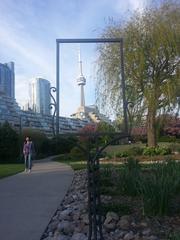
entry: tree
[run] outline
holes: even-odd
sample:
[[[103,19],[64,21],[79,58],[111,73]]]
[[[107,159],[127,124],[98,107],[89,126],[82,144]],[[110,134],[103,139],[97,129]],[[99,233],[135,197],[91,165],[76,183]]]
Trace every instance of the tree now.
[[[105,122],[99,122],[97,125],[97,132],[107,133],[107,136],[106,134],[101,136],[100,137],[100,142],[103,144],[105,144],[112,140],[114,138],[113,134],[110,134],[115,132],[115,128],[110,124]]]
[[[41,149],[44,144],[47,140],[46,134],[41,131],[36,129],[30,128],[23,128],[22,133],[22,141],[21,145],[23,146],[23,142],[27,136],[31,138],[30,139],[33,141],[34,149],[34,153],[36,155],[32,157],[34,158],[42,158],[46,155],[43,151],[42,153],[42,149]],[[47,150],[48,152],[48,149]]]
[[[148,146],[156,146],[156,116],[161,112],[167,112],[172,110],[179,102],[179,91],[176,90],[179,88],[179,80],[180,46],[179,42],[180,36],[180,3],[168,2],[162,4],[159,8],[151,7],[143,11],[143,13],[135,12],[132,18],[126,24],[122,25],[118,23],[111,23],[106,28],[102,37],[123,37],[125,45],[124,50],[125,58],[126,90],[127,100],[134,103],[131,109],[131,118],[138,119],[138,115],[146,115]],[[105,45],[100,45],[98,49],[99,53],[99,74],[97,82],[97,100],[104,106],[114,109],[118,114],[122,105],[122,99],[120,89],[120,61],[119,46],[116,44],[107,44]]]
[[[13,162],[17,162],[18,160],[19,154],[20,152],[19,137],[15,130],[14,131],[8,122],[6,122],[0,126],[0,162],[4,163]],[[20,159],[19,160],[20,162]]]

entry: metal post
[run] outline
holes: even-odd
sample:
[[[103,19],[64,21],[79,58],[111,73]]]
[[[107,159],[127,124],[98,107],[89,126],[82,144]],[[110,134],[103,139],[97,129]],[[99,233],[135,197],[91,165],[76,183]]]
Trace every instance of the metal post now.
[[[95,156],[92,155],[90,149],[87,150],[88,154],[88,161],[87,165],[88,169],[88,199],[89,221],[89,233],[88,240],[95,240],[100,239],[98,240],[103,240],[102,225],[101,214],[100,183],[99,174],[100,176],[99,167],[99,154],[112,142],[110,142],[100,149],[98,151],[97,147]],[[57,90],[56,99],[57,108],[56,117],[56,134],[59,134],[59,91],[60,91],[59,86],[59,77],[60,79],[59,72],[59,44],[62,43],[120,43],[120,56],[121,64],[120,62],[121,74],[121,82],[123,102],[124,126],[124,130],[125,136],[120,136],[112,141],[113,142],[118,140],[122,138],[127,138],[128,130],[127,106],[125,91],[125,84],[124,67],[123,44],[123,38],[117,38],[115,39],[111,38],[109,39],[56,39],[56,86]]]
[[[56,102],[57,106],[56,113],[56,133],[58,136],[59,132],[59,90],[60,92],[59,85],[60,85],[59,82],[59,43],[60,42],[56,41],[56,90],[57,88],[56,97]]]
[[[121,68],[121,83],[122,91],[123,103],[123,107],[124,123],[124,131],[127,135],[128,131],[128,125],[127,110],[127,103],[126,99],[125,86],[125,82],[124,67],[124,61],[123,46],[123,39],[121,39],[120,46],[120,52]]]

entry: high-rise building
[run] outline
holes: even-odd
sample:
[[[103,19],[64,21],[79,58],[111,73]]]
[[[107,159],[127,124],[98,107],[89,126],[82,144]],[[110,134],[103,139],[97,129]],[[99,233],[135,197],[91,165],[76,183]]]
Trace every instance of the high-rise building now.
[[[85,102],[84,87],[86,83],[86,79],[83,74],[82,69],[82,63],[80,49],[79,50],[79,76],[77,78],[77,83],[79,87],[80,85],[80,106],[78,110],[79,115],[78,113],[78,115],[80,119],[84,119],[85,117]]]
[[[82,63],[80,51],[79,49],[79,75],[77,79],[77,82],[78,84],[81,88],[81,98],[80,105],[81,107],[85,107],[85,100],[84,91],[84,87],[86,83],[86,80],[83,74],[82,69]]]
[[[44,115],[49,115],[50,113],[50,83],[48,80],[41,78],[34,78],[30,83],[30,105],[31,109],[35,112],[40,113]]]
[[[15,77],[14,68],[14,64],[13,62],[9,62],[4,64],[0,63],[0,92],[4,94],[9,97],[13,98],[14,100],[15,96]]]

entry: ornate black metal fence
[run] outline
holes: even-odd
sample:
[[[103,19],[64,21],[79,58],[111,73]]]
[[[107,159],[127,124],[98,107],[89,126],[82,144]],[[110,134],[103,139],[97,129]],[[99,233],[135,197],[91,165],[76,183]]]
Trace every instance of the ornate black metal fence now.
[[[123,134],[115,133],[116,137],[114,138],[109,142],[104,145],[105,146],[98,147],[98,138],[103,135],[107,134],[112,136],[113,133],[99,133],[94,135],[94,139],[93,140],[96,144],[96,150],[94,154],[91,153],[90,148],[88,151],[87,167],[88,183],[88,198],[89,220],[89,231],[88,240],[104,240],[102,229],[102,218],[101,199],[100,178],[100,166],[99,159],[100,155],[105,148],[109,145],[121,139],[126,139],[129,137],[127,134]]]
[[[125,86],[124,67],[123,44],[123,38],[112,38],[106,39],[102,39],[56,39],[56,88],[52,87],[50,93],[54,103],[49,104],[53,108],[54,106],[53,121],[53,134],[59,134],[59,88],[59,78],[60,73],[59,68],[60,59],[59,55],[60,47],[59,45],[63,43],[119,43],[120,47],[120,57],[121,83],[123,103],[124,125],[124,134],[120,133],[95,133],[83,134],[88,138],[87,142],[86,147],[82,147],[82,146],[78,144],[81,150],[86,154],[87,158],[87,165],[88,187],[88,199],[89,221],[89,229],[88,240],[104,240],[103,236],[102,227],[101,201],[100,186],[100,172],[99,157],[102,152],[106,147],[112,143],[121,139],[128,139],[128,129],[127,108],[129,103],[126,101]],[[114,138],[108,143],[103,146],[98,144],[98,138],[103,135],[114,135]],[[96,144],[95,152],[92,152],[91,145],[92,140]],[[51,91],[56,92],[56,101],[51,92]],[[82,134],[71,134],[71,135],[82,136]],[[70,134],[65,135],[70,137]]]
[[[88,240],[105,240],[103,236],[103,230],[102,232],[103,227],[102,218],[101,199],[100,178],[100,164],[99,159],[101,154],[106,147],[118,141],[123,139],[128,142],[129,135],[125,133],[111,132],[92,132],[94,133],[89,132],[89,133],[66,134],[62,134],[63,138],[64,136],[68,137],[73,136],[86,138],[84,139],[85,144],[83,145],[77,142],[77,146],[82,150],[85,155],[87,159],[87,177],[88,183],[87,187],[88,193],[88,209],[89,223],[89,227]],[[106,135],[115,136],[109,142],[103,145],[99,143],[99,138],[103,136],[108,136]]]
[[[49,93],[51,98],[53,102],[50,103],[50,108],[51,110],[54,109],[52,116],[52,129],[53,135],[54,137],[56,133],[55,130],[55,118],[57,110],[57,104],[55,99],[52,93],[53,91],[53,93],[57,92],[57,88],[53,87],[52,88],[51,86],[50,91]]]

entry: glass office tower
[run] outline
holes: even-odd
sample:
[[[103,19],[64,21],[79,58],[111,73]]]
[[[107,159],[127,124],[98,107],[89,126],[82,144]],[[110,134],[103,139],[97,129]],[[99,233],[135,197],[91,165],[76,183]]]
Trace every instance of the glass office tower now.
[[[30,106],[34,112],[40,113],[44,115],[49,115],[50,113],[50,92],[49,94],[50,88],[50,83],[48,80],[41,78],[34,78],[30,83]]]
[[[9,97],[13,98],[14,100],[15,96],[15,77],[14,68],[14,64],[13,62],[9,62],[4,64],[0,63],[0,92],[4,94]]]

